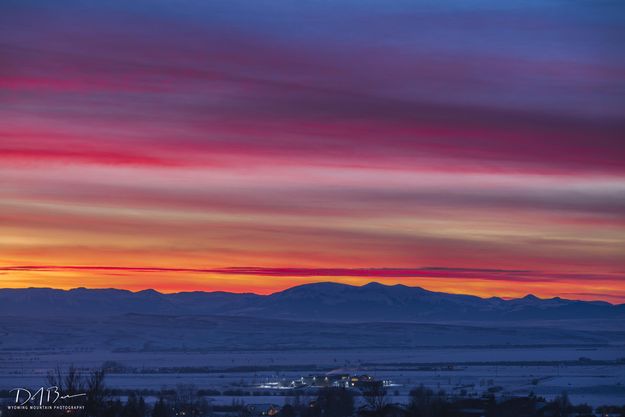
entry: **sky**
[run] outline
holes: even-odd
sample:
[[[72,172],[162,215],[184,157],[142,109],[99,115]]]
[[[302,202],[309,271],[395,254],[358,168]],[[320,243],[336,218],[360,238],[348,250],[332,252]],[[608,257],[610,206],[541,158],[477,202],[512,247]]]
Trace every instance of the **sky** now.
[[[420,286],[431,290],[513,298],[529,294],[625,303],[625,53],[625,2],[608,0],[474,1],[275,1],[201,0],[65,1],[4,0],[0,6],[0,287],[104,288],[155,289],[165,292],[200,290],[269,293],[308,282],[333,281],[359,285],[372,281]]]

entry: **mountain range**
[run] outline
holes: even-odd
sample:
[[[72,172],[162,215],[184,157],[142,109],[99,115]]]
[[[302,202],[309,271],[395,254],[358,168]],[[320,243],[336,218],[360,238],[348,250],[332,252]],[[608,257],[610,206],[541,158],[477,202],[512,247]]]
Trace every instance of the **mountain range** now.
[[[522,298],[506,300],[498,297],[482,298],[476,296],[427,291],[423,288],[400,285],[389,286],[374,282],[361,286],[356,286],[327,282],[321,282],[293,287],[270,295],[245,294],[222,292],[184,292],[165,294],[152,290],[134,292],[116,289],[94,289],[78,288],[70,290],[62,290],[46,288],[0,289],[0,314],[4,316],[38,317],[47,316],[106,316],[127,314],[178,315],[206,315],[282,319],[302,321],[374,322],[513,321],[536,320],[591,319],[625,319],[625,304],[615,305],[601,301],[581,301],[558,298],[544,299],[529,295]]]

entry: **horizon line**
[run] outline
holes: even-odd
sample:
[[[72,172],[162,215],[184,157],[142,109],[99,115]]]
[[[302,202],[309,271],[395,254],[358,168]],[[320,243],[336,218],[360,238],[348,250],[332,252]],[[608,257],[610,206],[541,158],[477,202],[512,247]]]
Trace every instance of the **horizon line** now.
[[[527,298],[535,298],[542,301],[555,300],[574,301],[588,303],[597,302],[606,303],[615,306],[625,305],[625,303],[613,303],[609,301],[597,299],[593,300],[588,300],[574,299],[557,296],[544,298],[531,293],[528,293],[521,297],[511,297],[492,295],[494,296],[484,297],[472,294],[429,290],[420,286],[413,286],[402,284],[386,284],[375,281],[360,285],[356,285],[333,281],[317,281],[314,282],[295,285],[270,293],[265,294],[249,291],[242,292],[218,290],[188,290],[167,292],[148,287],[135,290],[123,288],[109,287],[86,287],[82,286],[69,288],[51,287],[47,286],[11,287],[0,287],[0,291],[9,290],[50,290],[68,292],[79,290],[98,291],[112,290],[128,292],[132,294],[136,294],[144,292],[154,292],[160,295],[171,295],[189,293],[203,293],[207,294],[216,293],[221,293],[241,295],[255,295],[261,297],[265,297],[280,293],[294,288],[322,284],[333,284],[357,288],[361,288],[373,284],[379,285],[385,287],[393,287],[400,286],[413,289],[420,289],[431,293],[453,295],[476,297],[485,300],[496,298],[506,301],[519,300]]]
[[[0,274],[6,288],[46,287],[53,281],[53,288],[68,289],[81,287],[90,288],[110,287],[136,291],[151,289],[165,293],[188,291],[220,291],[238,293],[271,294],[298,285],[323,281],[360,285],[375,281],[388,285],[399,284],[424,288],[431,291],[453,294],[466,294],[483,298],[498,297],[504,299],[521,298],[529,293],[545,299],[558,297],[577,300],[606,302],[615,305],[625,303],[625,292],[604,291],[607,287],[615,285],[625,279],[622,271],[605,271],[601,273],[577,273],[565,270],[550,270],[519,268],[446,267],[433,265],[410,267],[321,267],[211,266],[199,266],[181,267],[137,265],[18,264],[6,265],[0,266]],[[44,279],[43,272],[51,276]]]

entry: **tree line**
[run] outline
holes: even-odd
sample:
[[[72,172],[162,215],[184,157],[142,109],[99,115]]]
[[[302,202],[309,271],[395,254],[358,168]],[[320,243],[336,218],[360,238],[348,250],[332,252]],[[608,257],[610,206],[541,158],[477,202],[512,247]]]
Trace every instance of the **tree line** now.
[[[479,398],[460,398],[448,396],[444,391],[435,391],[422,385],[411,390],[408,404],[394,404],[383,386],[375,386],[361,394],[363,400],[357,408],[354,391],[343,388],[322,388],[312,397],[295,397],[288,400],[286,404],[270,411],[274,417],[504,417],[593,417],[606,415],[625,417],[625,406],[605,406],[594,409],[587,405],[572,405],[565,393],[549,401],[534,395],[497,400],[493,393]],[[191,385],[179,385],[174,389],[160,391],[155,402],[148,403],[140,392],[129,392],[124,401],[105,386],[106,371],[100,369],[84,375],[71,366],[65,373],[58,369],[48,374],[47,383],[58,388],[63,395],[79,395],[73,403],[81,405],[78,409],[7,410],[6,417],[59,417],[64,416],[87,417],[212,417],[216,416],[255,417],[259,415],[257,410],[252,410],[241,402],[234,401],[228,405],[213,405],[202,391]]]

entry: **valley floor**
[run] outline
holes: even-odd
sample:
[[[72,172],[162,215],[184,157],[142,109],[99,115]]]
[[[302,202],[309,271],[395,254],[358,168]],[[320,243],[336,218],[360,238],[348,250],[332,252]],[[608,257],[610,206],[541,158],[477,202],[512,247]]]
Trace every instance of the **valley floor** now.
[[[576,347],[510,347],[503,348],[452,348],[448,347],[404,349],[295,350],[215,352],[207,353],[179,352],[116,352],[93,350],[4,350],[0,358],[0,390],[9,390],[16,387],[37,387],[45,383],[46,372],[57,367],[65,369],[72,365],[84,370],[92,369],[109,360],[109,366],[116,366],[107,377],[107,386],[121,390],[142,390],[157,391],[163,388],[175,388],[181,384],[193,384],[196,388],[213,392],[211,398],[218,404],[230,404],[234,401],[249,403],[267,402],[279,404],[293,400],[294,391],[260,388],[267,382],[295,380],[303,376],[322,373],[338,368],[356,374],[369,374],[378,379],[392,380],[394,385],[388,390],[396,402],[407,402],[409,390],[422,384],[437,390],[442,389],[451,394],[461,396],[478,396],[489,390],[497,391],[497,395],[514,396],[526,395],[531,392],[549,399],[565,391],[574,403],[587,403],[594,406],[605,404],[625,403],[625,362],[620,359],[625,351],[623,346]]]

